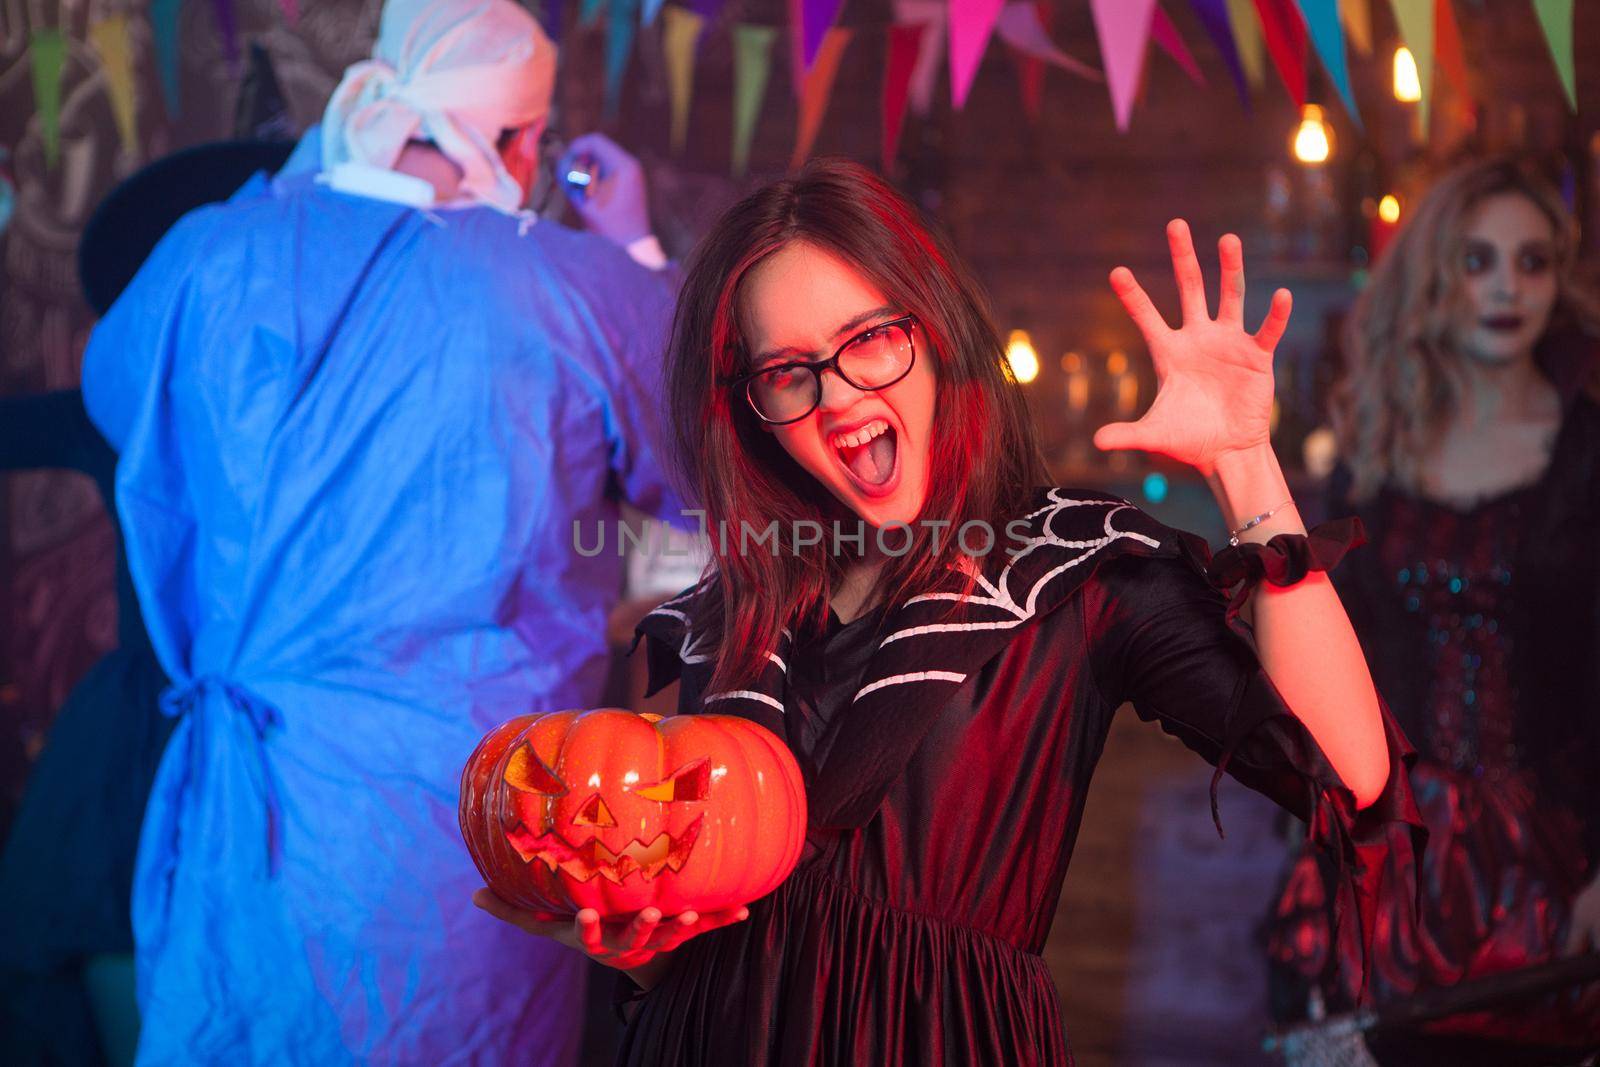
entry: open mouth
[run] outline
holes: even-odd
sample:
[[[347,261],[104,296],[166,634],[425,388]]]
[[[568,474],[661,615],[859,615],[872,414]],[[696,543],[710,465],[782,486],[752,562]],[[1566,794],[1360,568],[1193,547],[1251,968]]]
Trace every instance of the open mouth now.
[[[886,419],[874,419],[851,431],[832,435],[830,441],[843,467],[860,492],[868,496],[885,496],[893,491],[898,481],[898,444],[896,432]]]
[[[1522,317],[1513,315],[1490,316],[1481,320],[1484,326],[1493,331],[1511,333],[1521,329],[1524,321]]]
[[[676,838],[664,831],[647,844],[636,839],[616,853],[597,838],[592,838],[576,847],[554,832],[535,834],[520,822],[506,833],[507,840],[525,862],[541,861],[552,871],[559,870],[578,881],[587,882],[598,876],[618,885],[631,874],[637,873],[647,882],[665,870],[676,873],[683,867],[698,836],[703,820],[701,815]]]

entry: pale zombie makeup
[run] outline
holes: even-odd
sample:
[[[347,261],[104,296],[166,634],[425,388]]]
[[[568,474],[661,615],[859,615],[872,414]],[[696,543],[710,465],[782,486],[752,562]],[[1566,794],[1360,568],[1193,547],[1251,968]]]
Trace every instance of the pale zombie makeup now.
[[[1503,193],[1484,199],[1468,214],[1460,249],[1459,267],[1463,309],[1455,331],[1457,348],[1466,356],[1487,363],[1504,363],[1527,357],[1547,326],[1557,295],[1555,230],[1547,215],[1528,198],[1516,193]]]
[[[751,371],[798,363],[819,363],[839,354],[841,365],[862,385],[894,377],[895,361],[911,356],[909,369],[889,385],[873,390],[857,389],[832,368],[822,372],[816,409],[793,421],[766,425],[786,452],[835,496],[871,526],[915,522],[926,498],[936,387],[934,360],[924,331],[845,261],[825,250],[805,242],[793,242],[762,261],[745,280],[740,311]],[[795,367],[787,382],[809,388],[810,371]]]

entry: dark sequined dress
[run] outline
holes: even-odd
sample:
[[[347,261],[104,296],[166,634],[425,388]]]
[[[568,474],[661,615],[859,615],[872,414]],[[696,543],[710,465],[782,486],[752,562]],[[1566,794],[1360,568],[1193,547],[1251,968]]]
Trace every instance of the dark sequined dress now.
[[[1371,962],[1380,1000],[1547,961],[1561,954],[1574,897],[1595,875],[1600,814],[1595,800],[1600,757],[1595,741],[1600,707],[1600,406],[1578,398],[1567,413],[1547,471],[1534,483],[1461,508],[1386,489],[1358,509],[1373,544],[1349,558],[1333,576],[1369,658],[1378,685],[1420,756],[1411,781],[1430,835],[1422,869],[1423,921],[1414,932],[1396,923]],[[1283,1003],[1304,995],[1328,951],[1326,930],[1315,910],[1317,886],[1305,876],[1313,861],[1301,855],[1279,902],[1271,937]],[[1455,1017],[1431,1029],[1522,1042],[1583,1045],[1600,1039],[1599,989],[1587,997],[1552,1001],[1541,1008]],[[1339,508],[1345,482],[1343,472],[1334,481],[1334,506]]]

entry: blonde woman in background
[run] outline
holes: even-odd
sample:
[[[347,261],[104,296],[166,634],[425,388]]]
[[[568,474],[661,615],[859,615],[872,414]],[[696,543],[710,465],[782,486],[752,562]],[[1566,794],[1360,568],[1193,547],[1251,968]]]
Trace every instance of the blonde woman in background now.
[[[1424,909],[1415,928],[1396,917],[1370,964],[1379,1002],[1595,947],[1600,927],[1600,817],[1597,739],[1600,728],[1600,377],[1600,314],[1573,281],[1578,229],[1554,188],[1514,160],[1491,160],[1457,168],[1432,187],[1373,274],[1346,327],[1344,372],[1331,411],[1341,459],[1331,483],[1331,514],[1360,514],[1372,545],[1349,558],[1335,578],[1379,686],[1421,756],[1412,778],[1430,838],[1420,875]],[[1600,1041],[1600,990],[1539,1007],[1455,1017],[1401,1048],[1373,1046],[1380,1061],[1400,1063],[1559,1063]],[[1337,1010],[1349,994],[1320,980],[1331,953],[1310,857],[1302,854],[1291,872],[1275,916],[1271,942],[1279,1007],[1291,1012],[1317,998]]]

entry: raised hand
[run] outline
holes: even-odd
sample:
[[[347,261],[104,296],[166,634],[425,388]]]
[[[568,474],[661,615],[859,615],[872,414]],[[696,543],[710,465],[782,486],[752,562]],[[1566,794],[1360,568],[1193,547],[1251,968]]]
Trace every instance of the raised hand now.
[[[583,156],[592,159],[598,169],[589,188],[580,190],[562,183],[569,199],[588,229],[623,247],[651,233],[645,177],[638,160],[610,138],[600,133],[590,133],[574,138],[557,165],[557,173],[564,176]]]
[[[547,937],[584,953],[601,963],[618,969],[629,970],[645,965],[659,953],[669,952],[693,937],[747,918],[749,913],[745,907],[704,914],[686,911],[668,920],[654,907],[643,909],[630,920],[602,920],[594,909],[582,909],[572,919],[514,908],[485,887],[473,893],[473,904],[495,917],[534,935]]]
[[[1158,394],[1148,411],[1135,422],[1106,424],[1095,433],[1094,444],[1103,450],[1134,449],[1167,455],[1211,475],[1220,456],[1269,444],[1273,383],[1273,352],[1287,325],[1292,301],[1287,289],[1276,290],[1264,323],[1253,335],[1245,331],[1242,317],[1245,287],[1242,247],[1237,235],[1227,234],[1220,239],[1221,293],[1216,318],[1210,317],[1203,278],[1187,223],[1180,219],[1168,224],[1167,233],[1180,298],[1182,325],[1176,330],[1170,328],[1128,268],[1118,266],[1110,275],[1111,285],[1147,343],[1158,378]]]

